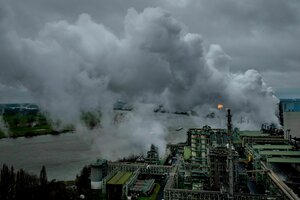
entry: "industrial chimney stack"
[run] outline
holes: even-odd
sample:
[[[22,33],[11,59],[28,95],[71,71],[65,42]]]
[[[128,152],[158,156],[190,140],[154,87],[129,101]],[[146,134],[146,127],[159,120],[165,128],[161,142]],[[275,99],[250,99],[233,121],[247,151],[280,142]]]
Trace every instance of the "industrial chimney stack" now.
[[[229,163],[228,169],[229,167],[229,192],[230,198],[233,198],[234,186],[233,168],[233,164],[232,147],[232,118],[231,111],[229,108],[227,111],[227,130],[229,149],[229,155],[228,159]]]

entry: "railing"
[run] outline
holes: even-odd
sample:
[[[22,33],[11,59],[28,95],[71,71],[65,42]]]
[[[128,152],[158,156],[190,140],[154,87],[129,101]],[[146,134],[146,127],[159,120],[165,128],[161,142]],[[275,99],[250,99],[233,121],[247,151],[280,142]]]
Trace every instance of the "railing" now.
[[[168,174],[172,171],[174,167],[172,166],[155,165],[141,164],[122,163],[110,162],[109,164],[108,162],[108,167],[109,171],[111,171],[116,168],[119,168],[119,170],[124,171],[128,171],[133,172],[138,169],[140,169],[140,173],[142,174],[146,174],[161,175]]]

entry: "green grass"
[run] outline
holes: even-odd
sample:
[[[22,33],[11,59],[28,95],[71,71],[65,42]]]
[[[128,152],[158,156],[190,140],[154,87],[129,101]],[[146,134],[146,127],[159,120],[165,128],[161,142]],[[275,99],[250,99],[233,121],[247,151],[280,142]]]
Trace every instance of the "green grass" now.
[[[3,115],[3,119],[9,128],[9,137],[15,138],[18,137],[29,137],[43,135],[51,134],[56,135],[60,133],[69,132],[73,130],[71,126],[66,127],[61,131],[55,131],[47,120],[46,117],[39,113],[37,114],[28,114],[15,113],[11,114],[5,114]],[[4,133],[0,131],[0,139],[6,137]]]
[[[28,127],[14,127],[10,129],[11,135],[11,137],[19,137],[23,136],[27,137],[41,135],[50,134],[54,132],[50,125],[40,125],[42,126]]]

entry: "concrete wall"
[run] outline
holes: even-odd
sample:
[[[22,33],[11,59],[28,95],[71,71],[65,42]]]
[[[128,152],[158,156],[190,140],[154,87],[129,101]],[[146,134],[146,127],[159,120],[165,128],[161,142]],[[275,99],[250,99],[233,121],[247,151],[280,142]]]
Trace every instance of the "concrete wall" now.
[[[284,128],[285,132],[288,128],[289,129],[291,130],[290,134],[291,132],[292,137],[300,137],[300,112],[283,112],[283,116]]]

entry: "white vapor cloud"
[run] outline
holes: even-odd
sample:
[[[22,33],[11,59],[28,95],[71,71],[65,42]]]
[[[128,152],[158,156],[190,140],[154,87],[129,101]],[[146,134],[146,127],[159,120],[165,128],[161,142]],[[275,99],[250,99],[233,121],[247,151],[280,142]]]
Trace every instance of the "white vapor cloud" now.
[[[158,147],[160,156],[164,156],[166,141],[165,139],[167,130],[161,122],[157,120],[153,112],[154,106],[150,104],[136,104],[135,112],[124,112],[120,114],[120,111],[117,115],[114,112],[109,115],[105,115],[102,121],[101,128],[93,130],[88,130],[86,127],[79,124],[77,126],[77,131],[81,137],[82,137],[89,143],[93,144],[92,147],[94,151],[99,152],[109,158],[116,159],[126,157],[132,154],[138,155],[144,153],[150,149],[151,144],[154,144]],[[116,118],[118,118],[118,123],[115,122]],[[89,131],[89,135],[85,134]]]
[[[124,36],[117,36],[105,26],[93,20],[89,14],[81,14],[74,23],[64,20],[49,22],[35,35],[31,37],[25,37],[18,33],[10,20],[11,10],[6,9],[8,14],[1,16],[0,33],[0,64],[1,68],[0,83],[11,86],[20,85],[27,89],[42,109],[48,111],[52,119],[59,119],[65,123],[78,123],[81,111],[101,108],[103,115],[103,127],[99,131],[97,142],[101,151],[107,152],[107,156],[115,155],[115,151],[131,147],[134,153],[137,149],[143,149],[150,141],[163,148],[164,142],[164,127],[151,116],[152,109],[138,109],[133,113],[128,114],[124,123],[114,126],[104,120],[111,117],[112,104],[119,98],[138,105],[161,104],[171,110],[196,110],[205,104],[215,108],[218,103],[222,103],[233,110],[236,120],[243,116],[247,117],[254,127],[259,127],[262,122],[278,122],[275,114],[277,99],[270,88],[266,86],[260,74],[254,70],[249,70],[244,73],[230,73],[229,68],[231,59],[222,49],[219,45],[211,45],[208,50],[203,49],[202,38],[199,34],[189,33],[184,25],[173,17],[169,12],[159,8],[147,8],[140,13],[133,9],[129,9],[124,21]],[[84,128],[78,128],[78,132],[84,132]]]

